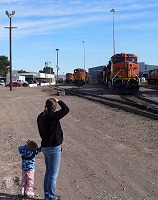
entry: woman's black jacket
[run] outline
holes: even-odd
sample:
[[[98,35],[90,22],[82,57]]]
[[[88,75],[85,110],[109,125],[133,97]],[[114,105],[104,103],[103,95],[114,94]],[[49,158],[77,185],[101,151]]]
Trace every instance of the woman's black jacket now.
[[[58,111],[52,111],[45,113],[46,112],[41,112],[37,118],[37,121],[39,133],[42,140],[41,143],[41,147],[46,147],[57,146],[61,144],[62,144],[63,140],[63,133],[60,122],[59,120],[65,116],[69,111],[69,109],[68,107],[63,101],[59,100],[58,103],[60,105],[61,109]]]

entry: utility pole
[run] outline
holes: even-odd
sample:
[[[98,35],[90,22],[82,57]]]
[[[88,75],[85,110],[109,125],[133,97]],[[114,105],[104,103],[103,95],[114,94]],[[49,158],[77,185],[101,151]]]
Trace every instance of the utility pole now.
[[[12,13],[10,13],[7,11],[5,11],[7,16],[9,17],[10,21],[10,27],[3,27],[5,28],[9,28],[10,32],[9,36],[10,34],[10,91],[12,91],[12,29],[14,28],[18,28],[16,27],[12,27],[12,17],[15,13],[15,11],[12,11]]]

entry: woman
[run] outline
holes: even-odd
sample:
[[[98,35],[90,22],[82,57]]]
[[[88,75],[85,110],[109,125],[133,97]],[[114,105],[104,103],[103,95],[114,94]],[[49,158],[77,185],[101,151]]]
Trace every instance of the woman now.
[[[68,107],[63,101],[52,98],[50,98],[46,100],[45,108],[44,111],[40,113],[37,119],[38,128],[41,139],[42,139],[41,144],[43,154],[44,152],[46,169],[44,181],[44,191],[45,199],[50,200],[58,200],[58,198],[56,192],[56,183],[59,171],[61,156],[61,152],[62,148],[61,145],[63,141],[63,133],[60,122],[59,120],[65,116],[69,112],[69,108]],[[57,103],[61,108],[61,109],[57,111],[56,109],[57,107]]]

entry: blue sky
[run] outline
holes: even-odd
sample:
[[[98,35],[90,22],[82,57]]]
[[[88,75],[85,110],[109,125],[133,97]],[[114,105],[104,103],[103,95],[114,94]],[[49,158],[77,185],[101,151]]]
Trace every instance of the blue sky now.
[[[37,72],[42,69],[43,69],[45,62],[51,62],[50,66],[53,67],[56,74],[57,53],[55,49],[59,48],[58,56],[60,69],[59,74],[64,74],[68,72],[72,72],[76,68],[84,68],[84,48],[85,50],[85,64],[87,71],[88,68],[107,64],[109,59],[113,54],[113,13],[109,11],[113,8],[117,10],[114,14],[115,29],[115,49],[116,53],[126,52],[127,53],[133,53],[137,55],[140,62],[144,62],[147,64],[153,64],[158,65],[158,0],[126,0],[122,1],[114,0],[44,0],[0,0],[0,55],[4,55],[9,57],[9,29],[3,28],[9,26],[9,19],[5,13],[6,10],[10,12],[14,11],[16,12],[12,19],[12,26],[17,28],[12,30],[12,51],[13,69],[23,69],[27,71],[33,71]],[[82,41],[84,41],[84,47]]]

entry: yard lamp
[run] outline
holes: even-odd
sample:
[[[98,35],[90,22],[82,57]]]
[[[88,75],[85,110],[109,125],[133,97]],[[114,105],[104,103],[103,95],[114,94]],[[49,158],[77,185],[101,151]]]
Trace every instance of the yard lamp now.
[[[49,61],[50,73],[50,87],[51,85],[51,62]]]
[[[58,53],[59,49],[56,49],[57,53],[57,65],[56,63],[57,71],[57,79],[56,83],[58,84],[58,73],[59,69],[58,62]]]
[[[82,41],[83,45],[84,55],[84,71],[85,69],[85,41]]]
[[[113,44],[114,56],[115,54],[115,41],[114,28],[114,13],[117,11],[113,8],[110,10],[113,14]]]
[[[6,15],[9,17],[10,21],[10,27],[6,27],[4,28],[9,28],[10,32],[9,30],[10,34],[9,33],[10,37],[10,91],[12,91],[12,29],[14,28],[18,28],[16,27],[12,27],[12,17],[15,13],[15,11],[12,11],[12,13],[10,13],[7,11],[5,11]]]

